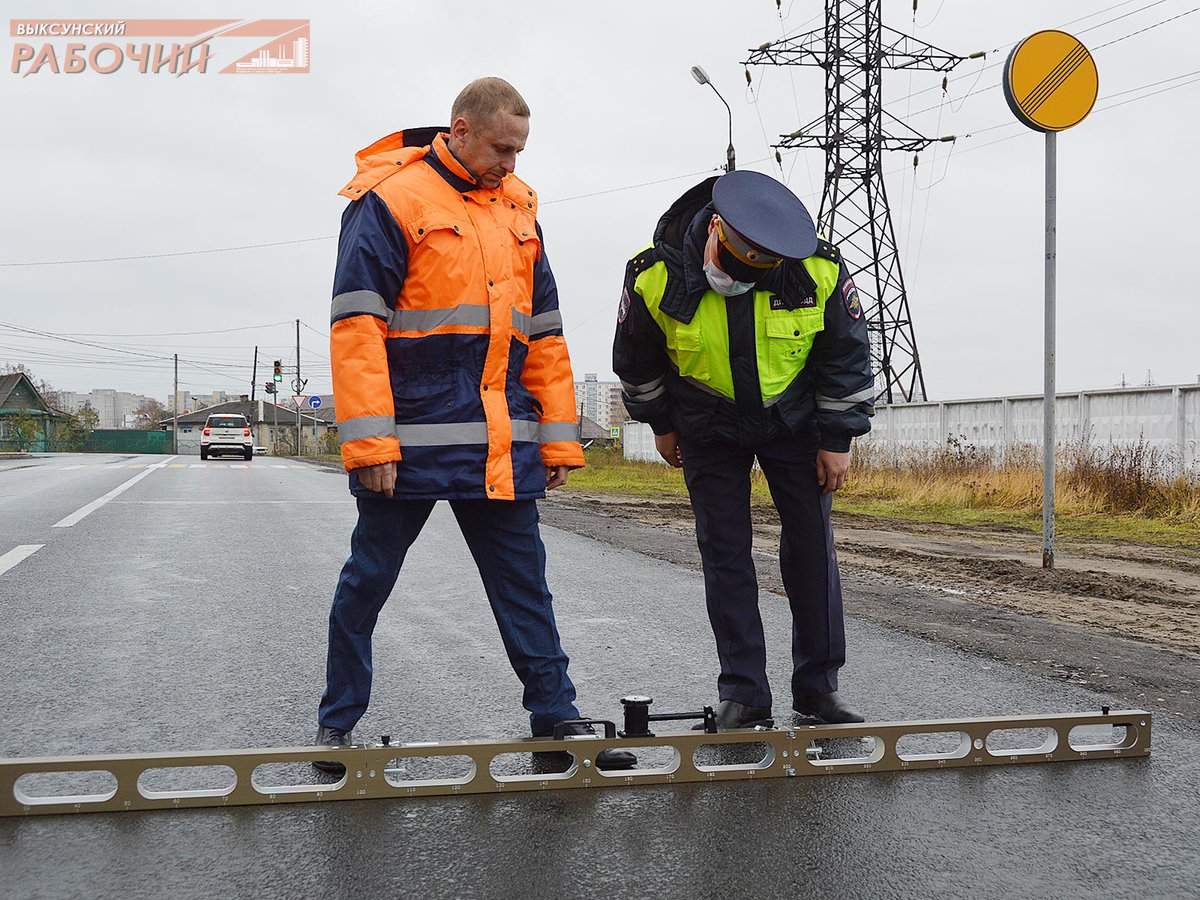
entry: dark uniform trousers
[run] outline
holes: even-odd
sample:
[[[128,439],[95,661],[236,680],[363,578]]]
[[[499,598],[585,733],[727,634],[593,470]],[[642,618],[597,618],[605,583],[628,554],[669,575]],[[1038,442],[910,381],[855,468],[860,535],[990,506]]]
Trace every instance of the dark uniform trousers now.
[[[841,588],[830,519],[832,495],[824,496],[816,478],[816,433],[809,436],[789,436],[750,448],[731,443],[703,443],[681,440],[683,469],[696,521],[697,539],[702,559],[708,614],[715,635],[721,670],[718,682],[719,698],[754,706],[771,707],[772,697],[766,674],[766,651],[752,550],[752,527],[750,511],[750,472],[757,456],[781,520],[780,570],[792,613],[793,692],[826,693],[837,690],[837,672],[846,659]]]
[[[530,713],[532,734],[549,735],[558,721],[578,718],[575,689],[567,673],[568,658],[561,647],[545,573],[545,552],[538,528],[537,501],[450,500],[450,504],[479,572],[511,664],[524,686],[523,704]],[[373,671],[371,639],[380,611],[391,594],[407,552],[420,533],[436,501],[359,498],[359,519],[351,538],[351,554],[340,574],[329,619],[327,686],[318,711],[318,724],[348,731],[358,722],[368,706]]]

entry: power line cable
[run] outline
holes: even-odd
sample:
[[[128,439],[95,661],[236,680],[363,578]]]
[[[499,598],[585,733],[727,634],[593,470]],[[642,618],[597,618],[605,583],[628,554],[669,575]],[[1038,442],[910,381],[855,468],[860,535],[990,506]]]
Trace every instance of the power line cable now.
[[[12,262],[0,263],[0,268],[39,267],[153,259],[249,250],[336,239],[337,235],[327,236],[215,248],[99,258],[87,258],[31,262]]]
[[[912,21],[917,28],[923,28],[931,26],[940,14],[945,4],[945,0],[941,0],[938,7],[933,16],[928,22],[922,23],[917,23],[917,5],[915,1],[914,3]]]
[[[1200,7],[1194,7],[1167,19],[1158,22],[1100,45],[1095,48],[1097,50],[1108,47],[1135,36],[1143,34],[1160,26],[1177,20],[1194,13],[1200,11]]]
[[[163,337],[184,336],[208,334],[217,334],[274,327],[293,324],[292,319],[279,322],[260,325],[243,326],[224,329],[166,333],[150,333],[146,332],[128,333],[82,333],[76,332],[71,334],[78,337]]]
[[[1078,33],[1083,34],[1136,14],[1150,8],[1160,5],[1169,0],[1153,0],[1155,1],[1101,23],[1080,30]]]
[[[1058,26],[1060,29],[1076,23],[1126,5],[1130,2],[1136,2],[1136,0],[1125,0],[1125,1],[1076,19],[1069,21]],[[1121,16],[1095,26],[1090,27],[1080,32],[1090,31],[1131,15],[1144,11],[1163,2],[1167,2],[1167,0],[1156,0],[1154,2],[1144,5]],[[891,100],[885,101],[884,106],[894,105],[913,96],[917,96],[938,89],[939,86],[935,85],[928,88],[924,88],[903,97],[899,97]],[[1133,32],[1101,46],[1107,46],[1151,29],[1162,23],[1157,23],[1147,28]],[[999,45],[989,52],[993,54],[1013,46],[1025,38],[1018,38],[1018,39]],[[976,84],[983,72],[999,66],[1003,64],[1004,60],[998,60],[982,67],[977,74],[976,79]],[[912,115],[917,115],[929,111],[937,107],[929,107]],[[962,80],[962,78],[954,78],[949,80],[949,84],[953,84],[957,81]],[[1181,15],[1186,15],[1195,10],[1189,10],[1188,12]],[[961,98],[965,101],[966,97],[972,94],[968,94]],[[906,119],[910,117],[907,113],[903,118]],[[983,89],[984,91],[992,89],[990,87]]]

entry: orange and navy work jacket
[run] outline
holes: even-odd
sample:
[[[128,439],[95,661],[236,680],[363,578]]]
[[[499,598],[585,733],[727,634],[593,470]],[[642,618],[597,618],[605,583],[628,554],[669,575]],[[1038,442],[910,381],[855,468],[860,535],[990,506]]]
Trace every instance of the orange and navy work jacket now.
[[[574,413],[574,379],[563,334],[556,285],[544,251],[534,191],[511,174],[495,190],[480,186],[450,152],[444,133],[432,139],[425,129],[424,146],[408,146],[403,131],[384,138],[356,154],[357,175],[340,193],[352,200],[342,218],[331,313],[331,359],[341,450],[355,496],[378,496],[364,489],[354,470],[369,465],[397,461],[396,498],[527,500],[545,495],[546,467],[584,465]]]

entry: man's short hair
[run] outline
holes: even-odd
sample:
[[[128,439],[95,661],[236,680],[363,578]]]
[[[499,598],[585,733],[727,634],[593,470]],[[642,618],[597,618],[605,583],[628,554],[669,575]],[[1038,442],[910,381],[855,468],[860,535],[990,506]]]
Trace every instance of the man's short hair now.
[[[506,80],[496,77],[485,77],[474,80],[463,89],[453,102],[451,114],[451,122],[461,117],[477,123],[490,121],[495,115],[502,112],[523,117],[530,117],[530,109],[520,93]]]

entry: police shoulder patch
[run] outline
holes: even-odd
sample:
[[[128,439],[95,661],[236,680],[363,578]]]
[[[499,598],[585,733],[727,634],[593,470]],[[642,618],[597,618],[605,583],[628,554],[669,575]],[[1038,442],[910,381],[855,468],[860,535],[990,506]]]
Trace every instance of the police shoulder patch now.
[[[857,290],[852,280],[848,278],[842,285],[842,295],[845,308],[852,319],[858,320],[862,313],[862,308]]]
[[[630,297],[628,289],[623,289],[618,308],[618,323],[623,323],[628,315],[630,304]]]

